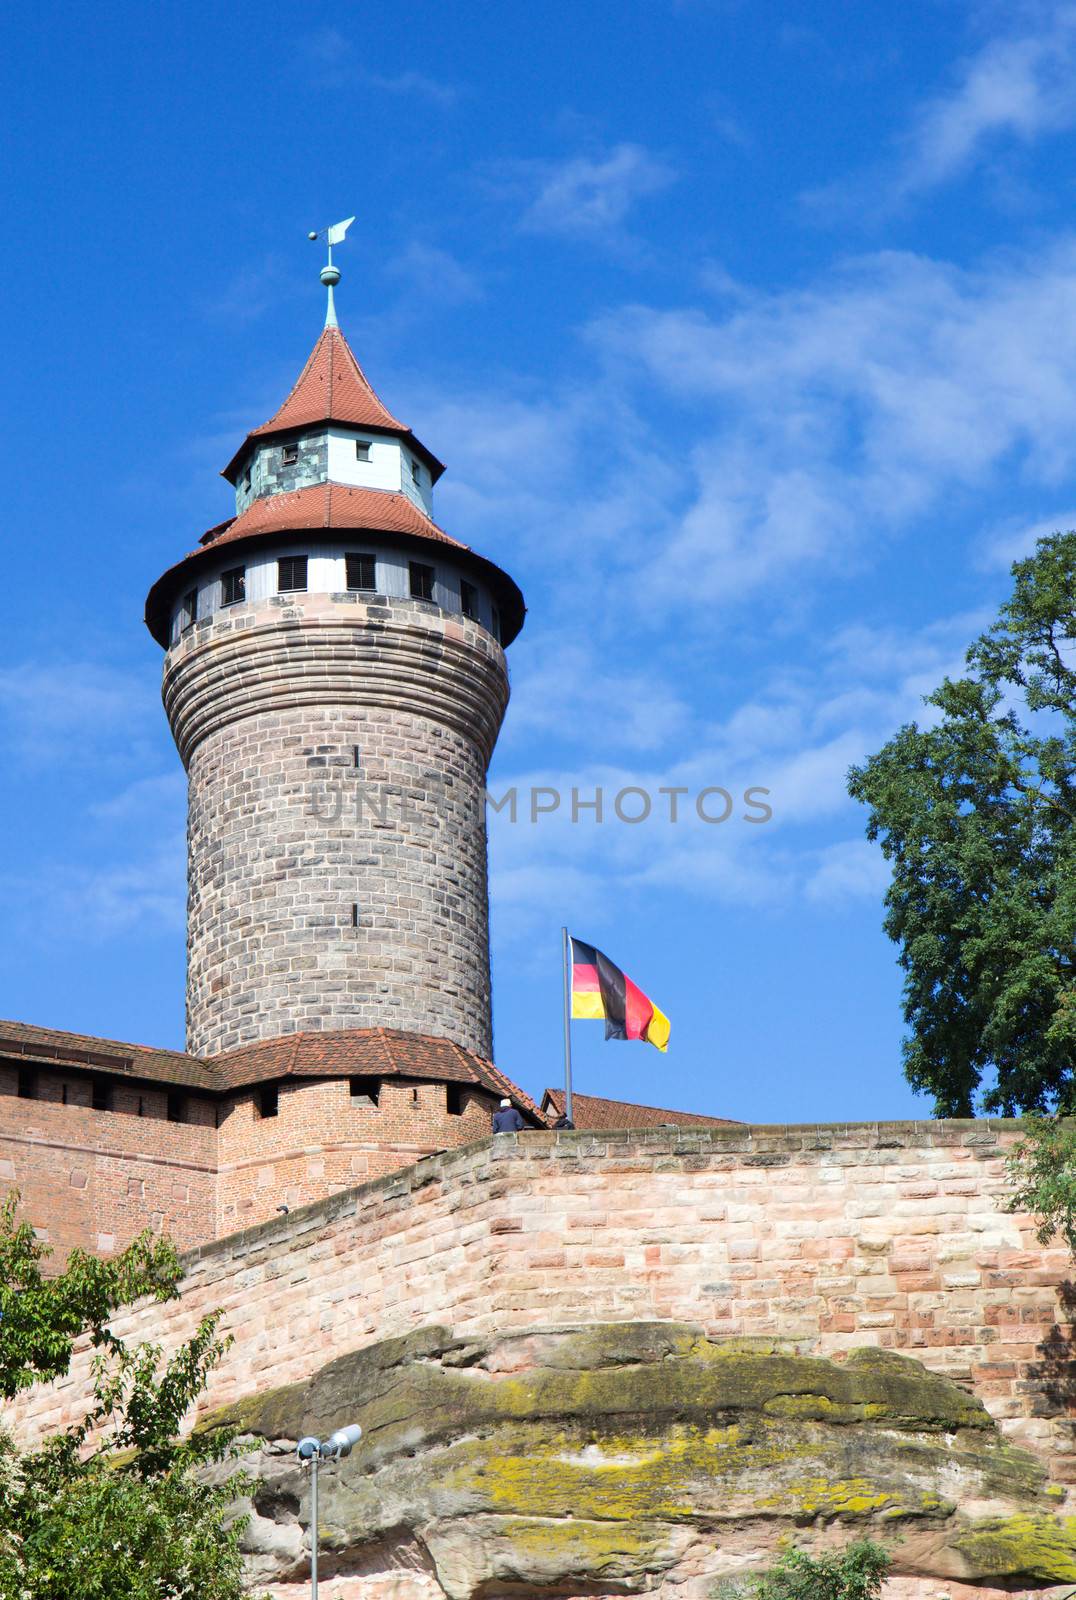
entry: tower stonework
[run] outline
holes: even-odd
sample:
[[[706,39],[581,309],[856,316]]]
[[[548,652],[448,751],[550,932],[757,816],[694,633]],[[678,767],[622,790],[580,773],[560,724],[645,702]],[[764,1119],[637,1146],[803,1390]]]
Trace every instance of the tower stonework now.
[[[377,398],[337,326],[330,322],[277,416],[249,435],[224,473],[236,488],[237,517],[204,535],[200,548],[166,573],[150,592],[146,621],[166,650],[162,695],[189,781],[187,1049],[208,1057],[288,1034],[386,1027],[449,1040],[485,1059],[492,1055],[484,779],[510,693],[503,649],[523,623],[523,600],[509,576],[446,534],[432,519],[432,490],[443,466]]]

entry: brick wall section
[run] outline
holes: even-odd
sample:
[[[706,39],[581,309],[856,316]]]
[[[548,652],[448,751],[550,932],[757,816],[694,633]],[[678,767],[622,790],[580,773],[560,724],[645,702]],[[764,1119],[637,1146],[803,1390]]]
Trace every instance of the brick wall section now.
[[[183,1095],[184,1123],[168,1122],[166,1090],[113,1081],[111,1111],[92,1110],[90,1080],[84,1075],[35,1066],[35,1099],[17,1098],[18,1070],[0,1063],[0,1194],[19,1188],[23,1213],[55,1251],[51,1264],[56,1269],[75,1245],[105,1256],[123,1248],[146,1227],[169,1234],[184,1250],[275,1216],[280,1205],[296,1208],[416,1163],[434,1152],[476,1142],[488,1134],[496,1097],[473,1085],[389,1079],[382,1081],[376,1108],[352,1099],[349,1078],[288,1080],[277,1085],[277,1115],[263,1117],[259,1087],[215,1101],[192,1093]]]
[[[221,1118],[216,1235],[227,1234],[274,1215],[278,1205],[299,1206],[407,1166],[439,1150],[473,1142],[488,1136],[495,1098],[470,1085],[457,1085],[463,1108],[459,1115],[449,1114],[446,1084],[389,1079],[382,1081],[376,1109],[354,1102],[348,1079],[286,1082],[279,1087],[276,1117],[261,1117],[258,1089],[233,1098]]]
[[[902,1351],[974,1388],[1009,1435],[1046,1456],[1057,1481],[1076,1482],[1071,1420],[1071,1320],[1063,1290],[1073,1270],[1067,1251],[1036,1246],[1032,1221],[1005,1213],[1004,1150],[1018,1134],[1013,1123],[945,1122],[584,1133],[524,1133],[453,1151],[190,1253],[184,1301],[178,1308],[141,1307],[118,1322],[126,1335],[185,1337],[203,1312],[220,1305],[237,1340],[209,1388],[208,1406],[265,1386],[295,1381],[347,1350],[436,1321],[464,1331],[555,1322],[668,1318],[698,1322],[712,1335],[775,1337],[829,1357],[865,1343]],[[81,1373],[61,1385],[44,1386],[19,1402],[23,1430],[55,1424],[75,1413]]]
[[[77,1074],[38,1072],[39,1099],[17,1098],[17,1070],[0,1065],[0,1194],[17,1187],[21,1194],[23,1214],[55,1252],[51,1265],[58,1266],[75,1245],[103,1255],[122,1247],[146,1227],[169,1234],[183,1249],[202,1242],[216,1231],[216,1131],[206,1114],[213,1111],[208,1101],[198,1108],[199,1122],[168,1123],[165,1092],[118,1083],[111,1112],[91,1109],[89,1080]]]
[[[166,658],[164,694],[176,742],[189,768],[188,1049],[208,1056],[287,1032],[386,1025],[449,1038],[485,1057],[491,1055],[485,773],[509,692],[503,654],[481,627],[411,602],[308,595],[238,606],[192,631]]]

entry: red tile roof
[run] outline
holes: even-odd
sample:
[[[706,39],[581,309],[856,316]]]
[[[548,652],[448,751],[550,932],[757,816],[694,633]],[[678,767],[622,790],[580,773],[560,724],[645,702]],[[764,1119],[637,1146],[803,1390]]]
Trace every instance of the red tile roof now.
[[[217,1094],[287,1077],[313,1077],[363,1075],[478,1084],[497,1097],[507,1096],[536,1126],[545,1126],[545,1119],[535,1102],[491,1063],[450,1041],[391,1029],[364,1029],[292,1034],[253,1044],[210,1058],[44,1028],[12,1021],[0,1021],[0,1059],[88,1069],[105,1076],[122,1075],[130,1079],[174,1084]]]
[[[251,441],[323,422],[335,422],[403,434],[428,461],[435,481],[443,471],[443,465],[415,439],[408,427],[393,416],[377,396],[339,328],[332,326],[324,329],[290,393],[271,419],[252,431],[222,474],[234,483],[240,460]]]
[[[214,1058],[211,1064],[223,1088],[233,1088],[282,1077],[363,1075],[474,1083],[499,1097],[506,1096],[541,1127],[546,1122],[536,1103],[491,1063],[449,1040],[390,1029],[378,1028],[290,1034],[246,1046]]]
[[[330,528],[408,533],[465,550],[469,547],[448,535],[404,494],[327,482],[256,499],[238,516],[207,531],[200,542],[213,548],[243,537],[280,532]]]
[[[574,1093],[573,1098],[573,1120],[577,1129],[654,1128],[667,1125],[740,1126],[736,1120],[677,1111]],[[546,1089],[541,1108],[550,1121],[564,1113],[565,1091],[561,1089]]]
[[[89,1068],[104,1075],[121,1074],[127,1077],[178,1084],[209,1090],[217,1088],[213,1070],[208,1062],[181,1052],[164,1050],[0,1019],[0,1059]]]

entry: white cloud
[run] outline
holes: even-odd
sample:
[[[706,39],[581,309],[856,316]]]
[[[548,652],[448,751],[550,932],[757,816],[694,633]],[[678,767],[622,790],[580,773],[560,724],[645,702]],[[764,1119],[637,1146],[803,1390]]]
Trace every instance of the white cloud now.
[[[1023,146],[1076,125],[1076,6],[1065,2],[1009,9],[1006,31],[991,38],[957,65],[948,87],[917,105],[897,143],[896,156],[890,166],[810,192],[804,199],[813,210],[879,215],[910,198],[962,177],[978,163],[1013,145]]]
[[[862,898],[868,898],[880,903],[889,883],[890,873],[879,847],[864,839],[853,839],[839,842],[827,847],[819,853],[818,863],[805,884],[805,897],[813,904],[838,905]]]
[[[153,733],[152,718],[160,717],[160,705],[149,679],[89,661],[51,664],[28,661],[0,671],[0,724],[11,748],[32,764],[70,763],[74,752],[90,747],[121,746],[127,756],[136,756],[140,743]]]
[[[516,172],[529,180],[534,192],[520,224],[524,231],[573,235],[612,235],[619,232],[637,203],[674,183],[676,176],[673,168],[635,143],[621,143],[602,155],[577,155],[556,163],[538,161],[518,164]]]
[[[998,137],[1007,136],[1024,145],[1043,135],[1071,127],[1076,121],[1076,6],[1063,4],[1052,7],[1040,27],[989,40],[978,52],[962,63],[953,88],[922,105],[908,134],[899,190],[905,194],[935,186],[961,175]]]
[[[397,73],[380,73],[358,62],[354,41],[337,28],[330,26],[318,30],[302,41],[305,58],[320,84],[327,88],[341,88],[358,83],[397,96],[425,101],[442,109],[448,109],[458,101],[460,91],[456,86],[439,81],[418,70],[407,70]]]
[[[401,281],[409,291],[442,305],[459,305],[482,297],[482,289],[478,278],[447,250],[418,241],[413,241],[399,254],[385,265],[387,275]]]
[[[1033,554],[1039,539],[1056,533],[1076,530],[1076,509],[1070,509],[1029,524],[1022,518],[1008,519],[985,538],[978,555],[978,565],[985,570],[1007,570],[1015,562]]]
[[[988,488],[1003,468],[1013,468],[1045,494],[1076,467],[1076,247],[1066,240],[1025,260],[1005,256],[971,272],[908,254],[884,253],[856,259],[814,286],[756,298],[719,316],[697,310],[622,309],[599,320],[589,332],[615,380],[660,405],[668,398],[693,411],[703,436],[681,455],[680,498],[648,603],[712,605],[772,584],[790,591],[806,566],[846,566],[944,506],[946,496]]]

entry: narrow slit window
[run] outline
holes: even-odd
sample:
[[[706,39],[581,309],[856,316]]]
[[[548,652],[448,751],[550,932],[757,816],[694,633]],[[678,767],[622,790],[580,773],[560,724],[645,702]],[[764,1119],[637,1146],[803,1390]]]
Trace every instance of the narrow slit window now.
[[[229,606],[242,602],[245,598],[245,570],[242,566],[224,572],[221,579],[222,587],[222,606]]]
[[[275,1084],[260,1087],[258,1095],[258,1109],[260,1118],[276,1117],[279,1109],[279,1101],[278,1088]]]
[[[435,572],[433,567],[419,562],[409,562],[410,590],[411,598],[432,602]]]
[[[36,1097],[36,1073],[30,1068],[19,1068],[18,1073],[17,1094],[18,1098],[27,1099],[32,1099]]]
[[[478,620],[478,593],[476,587],[465,580],[461,580],[460,587],[461,605],[462,615],[471,620]]]
[[[167,1100],[167,1121],[174,1123],[182,1123],[186,1121],[186,1103],[185,1096],[178,1092],[173,1091],[168,1093]]]
[[[281,454],[282,464],[286,466],[296,464],[299,458],[299,446],[297,442],[283,445]]]
[[[307,591],[308,582],[307,578],[308,560],[306,556],[280,558],[278,562],[278,592],[282,593]]]
[[[369,462],[371,458],[371,444],[369,441],[355,440],[356,459],[361,462]]]
[[[412,458],[411,463],[411,474],[413,482],[417,484],[421,484],[421,468],[416,459]]]
[[[498,643],[502,643],[501,615],[498,607],[492,607],[492,632],[494,637]]]
[[[373,591],[376,587],[376,560],[374,555],[369,553],[347,553],[346,558],[346,586],[348,591]]]
[[[249,491],[251,487],[252,477],[251,468],[248,466],[243,476],[242,483],[242,490]]]
[[[181,617],[181,627],[184,631],[192,626],[197,621],[198,599],[198,590],[191,590],[186,593],[183,599]]]
[[[367,1076],[352,1076],[349,1080],[349,1086],[350,1098],[353,1105],[375,1110],[379,1104],[381,1086],[379,1078]]]

